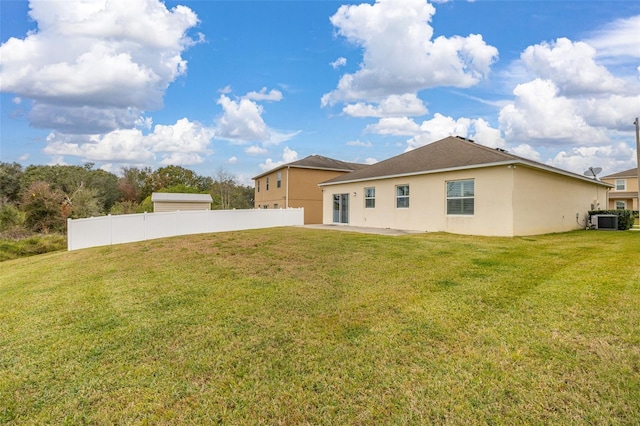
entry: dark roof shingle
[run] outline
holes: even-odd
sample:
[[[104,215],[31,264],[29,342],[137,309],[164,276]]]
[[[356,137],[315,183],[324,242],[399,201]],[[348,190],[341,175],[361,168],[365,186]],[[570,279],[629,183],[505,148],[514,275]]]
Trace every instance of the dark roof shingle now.
[[[357,170],[370,166],[363,164],[346,162],[318,155],[311,155],[299,160],[281,165],[254,177],[253,179],[256,179],[280,169],[288,167],[303,168],[323,170],[327,170],[351,172]]]
[[[320,186],[355,181],[363,181],[375,179],[456,169],[469,168],[492,164],[511,163],[520,163],[552,171],[584,180],[585,177],[511,154],[501,149],[496,149],[477,144],[470,140],[457,136],[451,136],[434,142],[361,169],[332,179],[320,184]]]

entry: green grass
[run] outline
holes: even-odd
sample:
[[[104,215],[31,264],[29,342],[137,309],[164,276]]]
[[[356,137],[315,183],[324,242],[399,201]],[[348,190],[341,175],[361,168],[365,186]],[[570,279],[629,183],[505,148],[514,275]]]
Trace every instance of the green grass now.
[[[63,250],[67,250],[67,245],[66,236],[59,234],[46,234],[44,235],[35,235],[20,239],[0,238],[0,262],[40,254]]]
[[[0,263],[0,424],[174,424],[178,423],[219,424],[639,424],[640,416],[640,233],[583,231],[522,238],[490,238],[429,234],[394,237],[298,228],[293,227],[185,237],[43,255]]]

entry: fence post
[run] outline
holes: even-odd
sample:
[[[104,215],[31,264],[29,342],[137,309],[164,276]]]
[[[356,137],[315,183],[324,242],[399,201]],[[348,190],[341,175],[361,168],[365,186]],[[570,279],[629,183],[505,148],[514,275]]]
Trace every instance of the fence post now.
[[[71,218],[67,218],[67,241],[68,251],[72,250],[72,228],[71,223],[72,219]]]

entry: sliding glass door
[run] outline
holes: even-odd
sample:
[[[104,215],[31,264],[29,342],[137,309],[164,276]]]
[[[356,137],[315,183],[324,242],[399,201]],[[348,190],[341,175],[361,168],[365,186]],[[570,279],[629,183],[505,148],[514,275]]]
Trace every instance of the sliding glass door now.
[[[346,224],[349,223],[349,194],[333,194],[333,223],[342,223]]]

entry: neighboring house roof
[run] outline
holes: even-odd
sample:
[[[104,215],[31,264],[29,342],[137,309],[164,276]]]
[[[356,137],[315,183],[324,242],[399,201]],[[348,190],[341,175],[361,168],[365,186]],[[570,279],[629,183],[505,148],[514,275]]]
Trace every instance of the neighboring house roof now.
[[[254,180],[278,170],[290,167],[293,168],[303,168],[320,170],[339,171],[350,172],[368,167],[366,164],[352,163],[342,161],[318,155],[311,155],[300,160],[299,160],[279,166],[252,178]]]
[[[610,188],[612,185],[517,156],[509,153],[502,149],[486,147],[475,143],[471,140],[456,136],[451,136],[427,145],[374,164],[362,169],[332,179],[320,184],[321,186],[352,182],[373,180],[383,178],[399,177],[456,170],[470,169],[491,166],[515,164],[520,164],[564,175],[585,181],[593,182]]]
[[[153,192],[151,197],[152,202],[176,202],[187,203],[191,202],[196,203],[212,202],[212,198],[210,194],[203,194],[181,193],[157,193]]]
[[[602,179],[607,179],[628,178],[634,178],[638,176],[638,168],[634,168],[627,170],[623,171],[613,174],[602,177]]]

